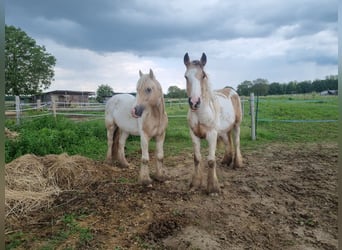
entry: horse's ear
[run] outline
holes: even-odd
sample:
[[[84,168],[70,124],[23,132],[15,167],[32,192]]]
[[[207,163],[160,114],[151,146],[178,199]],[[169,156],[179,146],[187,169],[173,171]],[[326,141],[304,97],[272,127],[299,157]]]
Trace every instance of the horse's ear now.
[[[142,77],[143,73],[142,74],[141,70],[139,70],[139,76]]]
[[[204,67],[207,61],[207,58],[205,53],[203,51],[200,61],[203,67]]]
[[[154,79],[154,74],[152,70],[153,69],[150,69],[149,74],[151,79]]]
[[[187,52],[184,56],[184,63],[186,66],[190,63],[190,59],[188,54]]]

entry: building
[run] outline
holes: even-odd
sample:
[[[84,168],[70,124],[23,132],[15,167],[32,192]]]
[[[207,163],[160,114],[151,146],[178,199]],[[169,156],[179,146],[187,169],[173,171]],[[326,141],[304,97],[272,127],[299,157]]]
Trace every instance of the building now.
[[[69,105],[75,103],[88,103],[89,101],[89,97],[95,95],[95,92],[86,91],[82,91],[62,90],[54,90],[56,91],[52,91],[44,93],[35,97],[35,99],[40,99],[42,103],[46,103],[54,101],[59,105]]]
[[[322,96],[331,95],[338,95],[338,90],[328,90],[320,92],[321,97]]]

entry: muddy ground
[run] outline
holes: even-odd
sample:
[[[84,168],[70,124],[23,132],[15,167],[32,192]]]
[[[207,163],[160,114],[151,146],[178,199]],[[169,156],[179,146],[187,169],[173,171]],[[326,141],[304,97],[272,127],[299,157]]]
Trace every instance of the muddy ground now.
[[[338,145],[331,144],[305,144],[287,145],[273,144],[258,150],[243,152],[245,166],[240,169],[235,169],[219,166],[217,171],[222,193],[217,196],[210,196],[203,191],[189,192],[188,188],[193,168],[193,159],[192,152],[186,152],[175,157],[166,157],[164,161],[170,177],[169,181],[165,183],[154,182],[152,188],[145,188],[136,184],[140,155],[127,159],[131,164],[130,170],[109,166],[101,162],[94,162],[99,171],[111,169],[107,177],[100,181],[89,180],[90,186],[85,190],[71,190],[62,192],[48,208],[44,208],[40,211],[32,212],[21,219],[7,218],[5,236],[9,244],[14,232],[24,232],[19,249],[197,249],[337,249],[337,211],[338,207],[337,184],[337,169]],[[80,240],[79,231],[62,238],[57,238],[63,231],[68,229],[62,219],[67,214],[75,216],[77,225],[83,228],[88,228],[90,237]],[[222,158],[222,153],[218,152],[218,159]]]

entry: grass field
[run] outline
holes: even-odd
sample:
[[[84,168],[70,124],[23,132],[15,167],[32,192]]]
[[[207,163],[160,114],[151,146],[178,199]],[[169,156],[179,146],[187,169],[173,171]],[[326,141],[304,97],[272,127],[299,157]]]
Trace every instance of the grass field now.
[[[300,142],[337,141],[338,127],[338,101],[336,96],[300,95],[301,96],[279,96],[259,98],[258,106],[257,138],[256,142],[251,140],[251,121],[248,101],[244,102],[244,117],[241,129],[241,144],[242,150],[252,149],[273,142],[287,143]],[[39,155],[67,153],[71,155],[78,154],[97,160],[104,159],[106,151],[106,131],[103,119],[76,122],[62,116],[57,116],[56,121],[52,116],[23,120],[19,126],[15,125],[15,121],[6,119],[6,127],[13,131],[19,132],[20,136],[15,140],[6,139],[5,146],[6,163],[24,154],[31,153]],[[174,155],[182,151],[192,149],[192,144],[190,139],[186,117],[188,108],[186,104],[176,104],[174,105],[166,105],[169,121],[164,148],[166,154]],[[126,146],[126,152],[128,156],[137,153],[140,148],[139,138],[131,136],[128,140]],[[153,150],[155,146],[153,140],[149,147]]]

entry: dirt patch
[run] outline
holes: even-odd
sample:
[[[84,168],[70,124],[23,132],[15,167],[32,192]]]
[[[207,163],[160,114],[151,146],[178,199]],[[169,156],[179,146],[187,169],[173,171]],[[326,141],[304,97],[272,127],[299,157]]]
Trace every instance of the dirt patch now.
[[[55,183],[48,178],[48,182],[58,186],[61,191],[53,195],[48,206],[43,205],[38,209],[32,210],[19,217],[9,214],[6,219],[6,239],[8,244],[13,233],[20,231],[26,236],[21,245],[22,249],[36,249],[47,244],[65,229],[62,219],[66,214],[76,215],[78,226],[88,229],[92,237],[85,241],[75,240],[75,234],[53,244],[56,249],[72,248],[77,249],[337,249],[337,209],[338,205],[337,186],[337,168],[338,148],[337,144],[317,144],[279,145],[273,144],[260,150],[243,152],[245,167],[237,170],[220,166],[217,171],[222,192],[217,196],[207,196],[204,191],[189,192],[188,187],[193,168],[192,152],[185,152],[175,157],[168,157],[164,160],[171,179],[165,183],[154,183],[152,188],[142,187],[136,183],[140,159],[140,155],[130,159],[131,169],[122,169],[86,159],[87,163],[83,165],[72,159],[64,160],[70,169],[54,175]],[[33,158],[39,162],[46,176],[54,161],[49,161],[44,157]],[[75,173],[73,168],[89,170]],[[222,154],[218,152],[219,159]],[[54,156],[56,161],[59,156]]]

